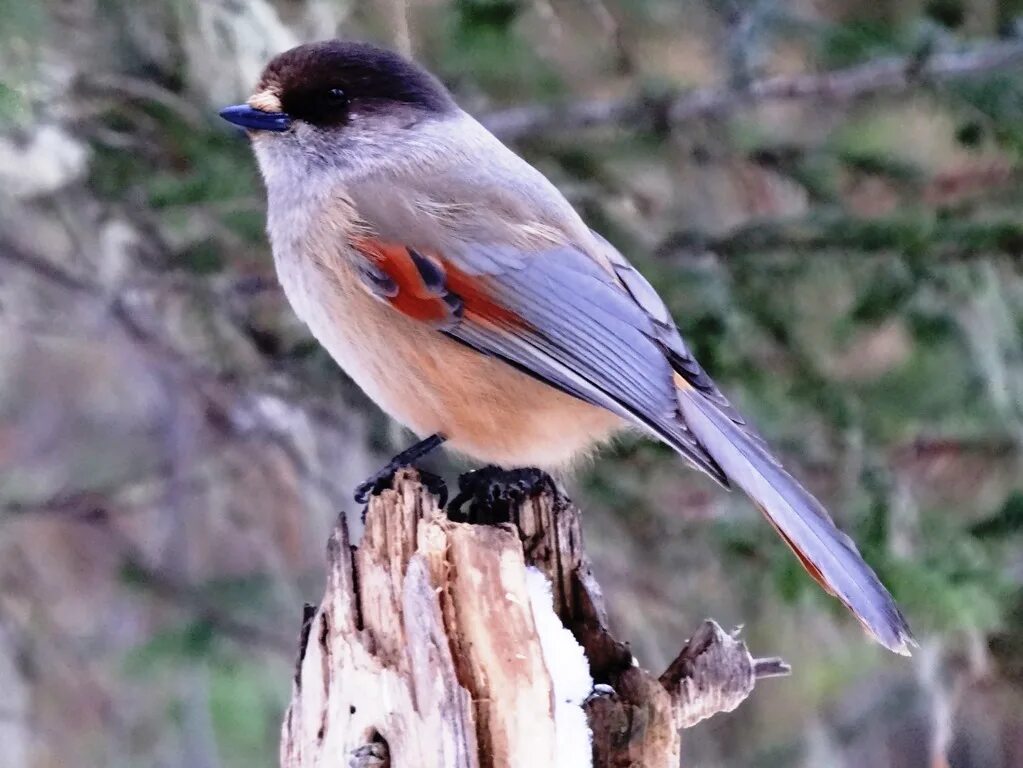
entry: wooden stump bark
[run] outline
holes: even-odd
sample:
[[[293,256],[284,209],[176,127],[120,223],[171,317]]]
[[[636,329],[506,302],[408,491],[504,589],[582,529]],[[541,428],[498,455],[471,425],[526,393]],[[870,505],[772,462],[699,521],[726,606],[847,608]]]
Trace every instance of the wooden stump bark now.
[[[412,469],[397,473],[392,487],[369,501],[361,543],[352,547],[343,515],[328,545],[328,584],[320,607],[307,606],[291,702],[282,728],[281,761],[283,767],[420,768],[675,767],[680,764],[680,731],[713,714],[732,710],[752,692],[756,678],[788,672],[780,659],[753,660],[743,643],[711,621],[704,622],[660,678],[638,667],[627,646],[609,633],[603,599],[584,552],[578,509],[550,481],[514,502],[472,502],[467,513],[449,517]]]

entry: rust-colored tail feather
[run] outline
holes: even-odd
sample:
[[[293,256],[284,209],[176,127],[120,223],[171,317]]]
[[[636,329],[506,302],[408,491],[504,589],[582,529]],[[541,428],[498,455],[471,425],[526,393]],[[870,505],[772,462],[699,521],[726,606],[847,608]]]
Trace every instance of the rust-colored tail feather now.
[[[677,376],[680,409],[687,426],[732,483],[742,489],[765,515],[814,579],[828,592],[842,601],[877,641],[894,652],[905,655],[916,645],[906,621],[891,596],[870,567],[863,559],[852,540],[837,528],[820,503],[780,466],[756,437],[725,414],[699,391]]]

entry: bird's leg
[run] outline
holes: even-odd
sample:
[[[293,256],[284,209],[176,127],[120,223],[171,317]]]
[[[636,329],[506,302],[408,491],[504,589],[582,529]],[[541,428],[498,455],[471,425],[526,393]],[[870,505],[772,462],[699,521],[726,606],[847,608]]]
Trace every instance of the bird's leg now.
[[[447,508],[449,519],[477,524],[497,524],[511,521],[513,511],[527,499],[548,490],[555,490],[555,482],[547,473],[535,468],[528,468],[505,470],[492,465],[459,476],[459,492]]]
[[[381,469],[368,478],[355,489],[355,501],[359,504],[365,504],[370,496],[378,493],[388,486],[397,470],[411,465],[434,450],[445,442],[446,438],[438,432],[418,442],[395,456]],[[442,480],[432,475],[423,475],[424,485],[442,497],[440,506],[443,506],[447,492]]]

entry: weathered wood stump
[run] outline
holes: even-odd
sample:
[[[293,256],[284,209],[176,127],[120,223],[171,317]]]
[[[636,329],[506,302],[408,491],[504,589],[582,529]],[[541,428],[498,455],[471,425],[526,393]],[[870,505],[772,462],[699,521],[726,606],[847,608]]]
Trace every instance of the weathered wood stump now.
[[[307,607],[291,701],[282,730],[281,761],[285,768],[336,766],[359,768],[540,768],[546,766],[679,766],[680,730],[716,713],[730,711],[750,694],[757,678],[788,672],[780,659],[753,660],[742,642],[707,620],[659,678],[638,667],[627,646],[609,634],[603,600],[583,549],[579,512],[548,478],[512,498],[470,499],[467,512],[448,516],[412,469],[397,474],[392,487],[369,501],[361,543],[353,548],[343,516],[329,543],[327,588],[319,608]]]

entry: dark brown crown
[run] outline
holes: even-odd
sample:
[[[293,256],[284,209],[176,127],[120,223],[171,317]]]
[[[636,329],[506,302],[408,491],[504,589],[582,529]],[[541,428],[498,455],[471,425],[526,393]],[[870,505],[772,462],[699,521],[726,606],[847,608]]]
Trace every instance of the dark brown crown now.
[[[294,117],[316,123],[340,122],[350,109],[372,110],[397,105],[405,105],[433,113],[443,114],[455,110],[455,104],[445,87],[432,75],[416,64],[388,50],[367,43],[332,40],[302,45],[280,54],[269,63],[262,74],[258,91],[274,93],[280,101],[281,109]]]

